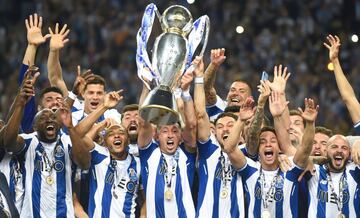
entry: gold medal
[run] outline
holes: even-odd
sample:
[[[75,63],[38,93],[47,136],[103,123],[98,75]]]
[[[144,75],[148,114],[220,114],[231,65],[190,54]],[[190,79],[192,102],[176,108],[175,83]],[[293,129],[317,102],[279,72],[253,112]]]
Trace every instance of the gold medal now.
[[[261,218],[271,218],[271,214],[269,210],[265,209],[262,211]]]
[[[46,176],[46,181],[48,185],[52,185],[54,182],[54,180],[52,176],[48,176],[47,178]]]
[[[346,218],[344,214],[340,213],[338,216],[338,218]]]
[[[228,193],[227,189],[223,189],[220,194],[220,197],[223,199],[227,198],[228,194]]]
[[[169,189],[168,188],[165,192],[165,199],[170,201],[173,197],[173,194],[171,190]]]

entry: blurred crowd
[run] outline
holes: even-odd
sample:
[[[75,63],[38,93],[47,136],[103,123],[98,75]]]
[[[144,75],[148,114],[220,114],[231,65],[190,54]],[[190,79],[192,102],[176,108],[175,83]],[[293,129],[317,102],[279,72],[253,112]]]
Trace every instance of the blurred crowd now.
[[[205,13],[210,17],[211,25],[210,35],[205,60],[209,64],[209,51],[213,48],[225,48],[227,59],[218,72],[216,83],[218,93],[224,98],[232,80],[241,78],[249,82],[253,87],[253,95],[258,96],[256,86],[263,70],[267,71],[271,77],[274,65],[281,64],[288,66],[291,74],[287,91],[291,109],[303,106],[303,99],[308,96],[314,98],[321,106],[317,124],[329,127],[335,132],[347,134],[352,126],[349,116],[338,92],[333,74],[327,67],[329,61],[327,49],[322,44],[327,34],[332,33],[339,35],[342,41],[340,57],[345,72],[356,93],[360,92],[360,75],[360,47],[349,39],[353,33],[359,33],[360,19],[360,1],[352,0],[306,0],[302,1],[284,0],[228,0],[224,1],[214,0],[198,1],[190,5],[185,1],[154,1],[161,13],[171,4],[180,4],[189,8],[195,19]],[[145,6],[151,2],[143,0],[132,1],[122,0],[0,0],[0,116],[5,117],[17,89],[17,77],[26,45],[26,29],[23,21],[30,14],[36,12],[44,18],[43,33],[47,32],[47,27],[52,26],[59,21],[61,25],[67,23],[70,29],[69,42],[61,52],[60,58],[65,81],[70,88],[76,75],[76,66],[80,64],[83,69],[91,68],[94,73],[102,75],[106,79],[109,90],[125,89],[124,104],[136,103],[140,92],[141,82],[138,78],[135,60],[136,36]],[[41,76],[37,83],[38,90],[48,86],[46,65],[49,48],[46,43],[38,49],[36,65],[40,67]],[[151,42],[161,32],[158,23],[153,32]],[[241,24],[245,29],[244,33],[238,34],[234,29]]]

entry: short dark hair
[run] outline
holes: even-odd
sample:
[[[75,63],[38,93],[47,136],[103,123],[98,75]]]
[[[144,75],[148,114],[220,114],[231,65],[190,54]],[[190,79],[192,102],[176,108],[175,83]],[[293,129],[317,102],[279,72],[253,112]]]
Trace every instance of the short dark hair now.
[[[301,115],[300,111],[299,111],[295,109],[289,111],[289,115],[292,116],[296,115],[301,116]]]
[[[244,80],[240,78],[236,78],[232,83],[236,82],[240,82],[246,84],[249,88],[250,94],[252,94],[252,86],[249,84],[251,83],[249,83]]]
[[[325,127],[321,126],[316,126],[315,129],[315,134],[317,133],[321,133],[328,136],[329,138],[333,136],[333,134],[332,130],[329,129]]]
[[[39,96],[40,101],[41,101],[46,93],[52,92],[59,93],[63,98],[63,93],[60,88],[53,86],[51,87],[47,87],[41,90]]]
[[[240,111],[240,106],[235,106],[237,105],[233,106],[227,106],[224,111],[224,112],[237,113]]]
[[[96,84],[103,85],[105,90],[106,86],[106,82],[104,78],[102,76],[98,75],[94,75],[92,76],[86,80],[86,84],[85,85],[84,90],[86,90],[87,86],[92,84]]]
[[[122,117],[121,118],[123,119],[125,113],[129,111],[135,111],[139,110],[139,105],[137,104],[128,104],[130,105],[125,105],[122,110],[122,114],[121,112]]]
[[[261,133],[269,131],[274,133],[276,136],[276,132],[274,128],[275,127],[269,126],[263,126],[265,127],[261,128],[260,133],[261,135]]]
[[[218,120],[224,117],[231,117],[235,119],[236,121],[238,118],[238,116],[233,113],[229,112],[224,112],[220,114],[219,114],[217,118],[215,119],[214,124],[216,126]]]

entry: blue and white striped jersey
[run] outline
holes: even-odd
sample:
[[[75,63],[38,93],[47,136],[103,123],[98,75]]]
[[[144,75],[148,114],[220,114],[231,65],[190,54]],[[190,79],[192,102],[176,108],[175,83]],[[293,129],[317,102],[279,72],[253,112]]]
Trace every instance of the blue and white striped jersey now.
[[[105,218],[110,217],[135,217],[135,209],[136,205],[135,200],[138,195],[140,176],[140,160],[129,153],[125,160],[116,160],[112,159],[109,150],[105,147],[95,144],[95,148],[91,151],[90,182],[89,207],[88,213],[89,217]]]
[[[148,217],[195,217],[195,210],[191,192],[191,186],[194,178],[196,154],[187,152],[182,143],[179,147],[176,154],[172,156],[163,154],[155,141],[152,141],[147,147],[139,150],[139,155],[141,163],[141,173],[143,186],[146,194],[146,212]],[[178,154],[178,159],[172,168],[171,172],[173,176],[171,176],[171,191],[172,195],[170,199],[166,199],[165,194],[168,189],[165,180],[164,162],[168,163],[171,159],[177,156]]]
[[[214,121],[217,117],[220,114],[224,111],[227,106],[227,102],[222,99],[217,95],[217,99],[215,104],[214,105],[206,106],[206,110],[209,117],[210,121]]]
[[[197,217],[207,218],[210,217],[244,217],[245,214],[244,209],[244,195],[241,177],[237,173],[230,164],[231,164],[226,153],[222,153],[225,159],[226,165],[230,165],[230,175],[227,179],[226,187],[221,178],[222,176],[222,168],[220,158],[221,149],[215,136],[211,135],[208,141],[204,143],[197,141],[199,156],[199,191],[197,209]],[[228,195],[225,196],[221,196],[222,191]]]
[[[336,173],[330,172],[332,182],[335,194],[333,193],[328,179],[326,165],[315,165],[316,169],[316,174],[308,180],[308,184],[310,201],[310,205],[308,213],[308,217],[314,218],[337,217],[340,213],[337,205],[336,196],[339,196],[340,182],[342,176],[344,176],[344,182],[342,186],[343,190],[343,205],[341,213],[345,215],[345,217],[360,217],[360,194],[359,190],[360,178],[360,167],[352,163],[348,163],[344,172]]]
[[[38,140],[36,132],[29,134],[23,134],[19,135],[25,140],[24,148],[19,152],[19,156],[24,155],[25,159],[25,195],[22,209],[20,213],[20,217],[74,217],[74,212],[72,198],[71,173],[71,161],[70,157],[71,147],[71,141],[69,136],[65,134],[60,134],[57,141],[49,144],[41,142]],[[49,171],[50,164],[52,166]]]
[[[299,187],[298,178],[303,171],[293,163],[293,168],[284,173],[281,170],[271,171],[262,170],[265,176],[265,183],[264,192],[267,193],[274,178],[274,177],[278,175],[278,179],[274,180],[275,191],[273,196],[269,197],[269,204],[268,209],[270,213],[271,217],[277,218],[290,217],[298,217],[298,200],[299,196],[298,193]],[[246,166],[239,170],[239,172],[243,180],[245,195],[245,206],[249,218],[260,218],[262,213],[264,210],[264,205],[262,201],[262,192],[260,180],[260,169],[261,167],[260,162],[256,162],[246,157],[247,162]]]
[[[0,149],[0,170],[5,176],[9,185],[9,188],[11,196],[15,204],[16,208],[20,211],[22,207],[24,196],[24,186],[25,178],[23,174],[24,172],[24,165],[23,161],[19,159],[16,155],[12,155],[6,152],[2,149]]]

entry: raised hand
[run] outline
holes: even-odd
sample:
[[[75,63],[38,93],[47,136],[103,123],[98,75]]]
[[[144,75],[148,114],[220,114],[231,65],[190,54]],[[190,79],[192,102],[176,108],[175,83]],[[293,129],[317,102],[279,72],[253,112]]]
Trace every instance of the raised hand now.
[[[195,68],[193,72],[196,78],[197,77],[203,77],[204,75],[204,65],[202,57],[198,56],[195,56],[197,57],[193,60],[192,64]]]
[[[211,63],[215,65],[215,66],[219,66],[224,62],[226,58],[225,53],[225,49],[223,48],[219,49],[212,49],[211,51],[210,60],[211,58]]]
[[[72,90],[72,91],[75,95],[79,95],[84,88],[85,86],[86,80],[90,78],[94,75],[91,70],[92,69],[89,69],[83,73],[81,73],[81,68],[78,64],[77,69],[77,78],[76,76],[74,84]]]
[[[338,58],[340,44],[340,40],[338,36],[335,35],[335,37],[331,35],[329,35],[326,37],[330,45],[325,42],[323,44],[325,47],[329,49],[329,57],[331,61],[333,61]]]
[[[25,106],[27,102],[31,99],[31,97],[35,96],[34,85],[37,79],[40,74],[39,72],[36,72],[32,70],[32,67],[29,67],[29,68],[25,74],[23,82],[20,88],[19,95],[19,100],[21,105],[24,106]]]
[[[35,13],[34,15],[30,15],[29,18],[30,19],[25,19],[25,23],[27,30],[27,39],[29,44],[37,46],[45,42],[47,38],[50,38],[50,34],[43,36],[41,30],[43,21],[41,16],[39,16]]]
[[[239,115],[240,119],[243,121],[247,120],[253,116],[254,116],[256,108],[255,106],[255,102],[252,96],[251,96],[247,98],[244,103],[240,108]]]
[[[190,85],[193,80],[193,72],[188,70],[187,70],[181,78],[180,84],[181,82],[180,88],[181,86],[182,91],[186,91],[190,89]]]
[[[112,108],[116,106],[123,98],[123,96],[121,94],[123,90],[118,90],[120,91],[113,91],[106,94],[104,99],[104,103],[103,103],[106,108]]]
[[[268,98],[271,93],[270,86],[269,87],[270,82],[268,80],[264,81],[260,80],[260,85],[257,86],[260,93],[260,95],[258,99],[258,105],[262,107],[266,105],[265,104]]]
[[[65,127],[69,128],[73,127],[72,120],[71,111],[69,107],[65,101],[63,100],[59,101],[58,102],[60,106],[58,110],[56,111],[57,115],[57,116]]]
[[[67,24],[65,24],[59,32],[59,25],[57,22],[55,26],[54,33],[50,27],[49,28],[49,32],[51,37],[50,44],[50,51],[55,51],[59,50],[64,47],[64,46],[69,40],[67,37],[70,31],[71,30],[67,29]]]
[[[305,103],[305,107],[304,111],[300,108],[298,108],[298,109],[301,114],[302,118],[306,121],[311,122],[315,122],[316,118],[318,113],[319,105],[317,105],[315,106],[313,99],[307,98],[305,98],[304,103]]]
[[[271,113],[273,117],[281,116],[289,102],[290,101],[283,103],[280,98],[280,94],[278,92],[274,91],[272,91],[269,101],[269,108]]]
[[[282,65],[278,65],[280,66],[274,66],[274,77],[273,82],[269,83],[269,85],[272,91],[276,91],[282,94],[286,93],[285,92],[286,85],[287,81],[291,74],[287,72],[287,67],[282,68]]]

